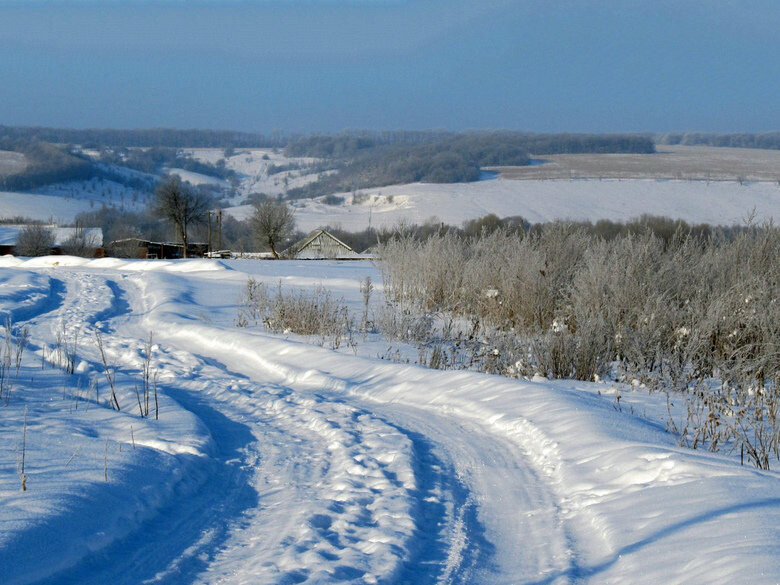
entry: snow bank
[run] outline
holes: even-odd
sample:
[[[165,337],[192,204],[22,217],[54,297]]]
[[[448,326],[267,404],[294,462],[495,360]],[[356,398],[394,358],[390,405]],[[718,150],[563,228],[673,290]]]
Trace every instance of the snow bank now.
[[[57,282],[42,274],[27,272],[5,270],[0,273],[0,324],[4,324],[8,317],[13,323],[30,317],[56,305],[59,288]],[[7,259],[17,260],[12,257],[5,256],[0,258],[0,266],[14,266],[17,264],[9,261],[6,265]]]
[[[197,418],[180,407],[168,397],[168,388],[160,387],[158,421],[154,404],[150,407],[151,417],[140,417],[136,391],[142,382],[137,368],[133,373],[115,371],[113,376],[121,412],[109,407],[110,397],[92,336],[96,322],[89,319],[94,315],[106,317],[119,309],[107,284],[88,279],[72,290],[64,286],[46,304],[36,301],[54,279],[32,271],[8,270],[0,274],[0,306],[7,310],[13,296],[29,299],[24,323],[31,335],[18,371],[13,367],[7,371],[0,440],[0,559],[0,581],[6,584],[31,583],[74,566],[95,551],[104,549],[156,516],[174,499],[194,492],[208,478],[213,443],[209,432]],[[104,332],[106,352],[111,365],[123,355],[139,369],[141,342],[134,347]],[[75,354],[76,374],[64,373],[62,345]],[[20,453],[24,453],[24,492],[21,487]]]
[[[63,267],[71,268],[76,267],[113,269],[117,270],[147,272],[174,272],[181,273],[219,271],[229,270],[226,264],[220,260],[208,259],[188,259],[164,261],[158,260],[141,260],[110,258],[93,259],[64,255],[44,256],[26,259],[5,255],[0,258],[0,267],[37,268],[46,267],[50,268]]]

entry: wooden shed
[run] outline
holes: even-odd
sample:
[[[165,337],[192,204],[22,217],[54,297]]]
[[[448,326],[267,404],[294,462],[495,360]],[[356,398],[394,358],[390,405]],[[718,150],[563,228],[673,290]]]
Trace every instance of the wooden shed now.
[[[127,238],[110,242],[107,247],[109,254],[119,257],[146,259],[177,259],[183,257],[183,244],[173,242],[155,242],[139,238]],[[208,253],[208,243],[188,243],[187,254],[188,258],[203,257]]]

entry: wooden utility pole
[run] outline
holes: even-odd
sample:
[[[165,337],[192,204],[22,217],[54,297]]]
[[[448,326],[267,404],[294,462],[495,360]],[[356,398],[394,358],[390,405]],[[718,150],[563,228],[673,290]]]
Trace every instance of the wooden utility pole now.
[[[210,210],[208,213],[208,251],[209,255],[213,250],[212,245],[212,213]]]
[[[224,210],[220,209],[217,211],[218,237],[219,250],[223,250],[222,231],[222,223],[223,211]]]

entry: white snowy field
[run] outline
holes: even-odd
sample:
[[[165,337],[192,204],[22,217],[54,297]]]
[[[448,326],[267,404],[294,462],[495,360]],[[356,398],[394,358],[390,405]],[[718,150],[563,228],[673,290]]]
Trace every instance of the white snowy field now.
[[[227,187],[227,182],[222,179],[204,174],[177,168],[164,169],[167,174],[174,174],[179,176],[181,180],[189,183],[194,186],[207,185],[215,185],[221,187]]]
[[[400,223],[421,224],[431,221],[460,226],[465,221],[493,213],[500,217],[521,216],[534,223],[560,219],[625,221],[645,213],[682,219],[690,222],[729,225],[740,223],[754,211],[757,222],[780,218],[780,186],[775,182],[740,183],[731,181],[678,181],[634,179],[618,180],[508,180],[499,178],[472,183],[448,184],[409,184],[361,190],[358,204],[351,193],[337,194],[345,200],[342,205],[327,205],[320,199],[295,202],[298,228],[305,231],[328,225],[351,231],[361,231],[371,226],[375,228],[392,228]],[[230,208],[230,213],[239,218],[247,217],[252,211],[250,206]]]
[[[81,198],[74,198],[57,195],[45,195],[0,191],[0,218],[23,217],[56,223],[65,223],[72,222],[77,214],[81,212],[99,209],[100,205],[98,201]]]
[[[523,584],[606,583],[659,584],[776,584],[780,579],[780,474],[740,466],[733,456],[681,449],[655,412],[666,409],[664,398],[637,392],[635,410],[617,409],[607,386],[577,382],[519,381],[468,372],[445,372],[383,361],[358,350],[332,351],[293,336],[271,335],[258,328],[235,328],[237,300],[249,274],[268,283],[303,289],[324,285],[359,311],[361,279],[381,280],[377,268],[366,262],[159,261],[87,260],[65,257],[24,260],[4,256],[0,261],[0,312],[30,332],[29,346],[16,371],[14,339],[0,411],[0,580],[4,584],[41,583],[296,583]],[[153,397],[147,412],[143,373],[149,332],[153,333],[148,367],[158,391],[159,421]],[[111,392],[94,336],[100,334],[121,410],[110,408]],[[75,374],[49,364],[71,360]],[[23,453],[27,491],[21,491],[20,462]]]
[[[62,224],[73,222],[79,213],[99,210],[104,206],[133,211],[138,211],[146,207],[151,201],[151,195],[113,181],[97,178],[88,180],[57,183],[38,188],[35,193],[12,192],[0,191],[0,218],[22,217]],[[125,172],[139,176],[146,176],[130,170],[111,167],[114,172]]]

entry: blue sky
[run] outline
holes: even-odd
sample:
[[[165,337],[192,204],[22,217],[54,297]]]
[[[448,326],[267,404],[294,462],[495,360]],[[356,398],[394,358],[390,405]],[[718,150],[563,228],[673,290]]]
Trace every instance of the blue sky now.
[[[603,132],[693,130],[723,132],[780,130],[780,2],[772,1],[677,0],[673,1],[402,0],[148,1],[36,1],[0,0],[0,124],[69,127],[137,127],[224,128],[254,131],[336,131],[347,128],[414,129],[506,128],[533,131]]]

